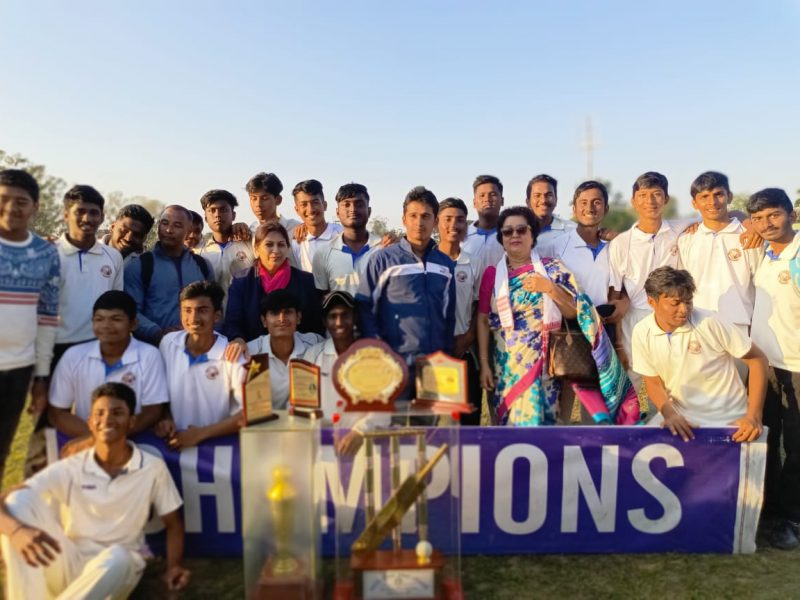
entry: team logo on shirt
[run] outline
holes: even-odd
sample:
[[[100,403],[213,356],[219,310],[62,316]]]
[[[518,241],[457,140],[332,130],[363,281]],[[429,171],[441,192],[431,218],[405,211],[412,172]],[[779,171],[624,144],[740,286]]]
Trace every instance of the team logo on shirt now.
[[[100,270],[101,274],[106,278],[110,278],[112,275],[112,268],[108,265],[103,265]]]
[[[788,284],[791,280],[791,274],[789,270],[782,270],[778,275],[778,279],[779,283],[784,284]]]
[[[701,346],[699,342],[695,340],[690,340],[687,346],[687,348],[688,352],[692,354],[700,354],[701,350]]]
[[[673,245],[670,249],[670,254],[673,256],[677,256],[679,251],[679,249],[677,245]]]
[[[129,386],[133,386],[136,380],[136,378],[135,374],[131,372],[126,372],[121,378],[121,382],[124,383]]]
[[[735,248],[728,251],[727,256],[728,257],[730,261],[736,261],[740,259],[742,255],[742,253],[740,249]]]
[[[217,367],[213,366],[210,366],[206,369],[205,374],[206,372],[206,376],[209,380],[213,380],[216,379],[219,375],[219,371]]]
[[[462,283],[464,283],[467,279],[467,274],[465,271],[461,270],[456,272],[456,278],[457,282]]]
[[[245,253],[241,250],[236,252],[236,258],[240,261],[246,261],[247,257]]]

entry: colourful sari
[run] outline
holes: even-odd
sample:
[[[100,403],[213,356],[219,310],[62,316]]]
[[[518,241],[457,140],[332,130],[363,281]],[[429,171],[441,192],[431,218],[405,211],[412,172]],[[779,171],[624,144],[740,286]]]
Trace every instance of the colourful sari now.
[[[549,376],[547,369],[547,352],[549,328],[543,325],[543,293],[526,291],[523,284],[535,271],[531,264],[509,272],[508,299],[513,317],[513,329],[502,326],[494,295],[489,313],[489,324],[494,334],[494,358],[496,386],[491,400],[501,425],[523,426],[554,425],[561,382]],[[598,366],[600,389],[575,386],[579,397],[596,422],[615,422],[619,424],[633,424],[639,421],[638,404],[634,390],[627,378],[600,323],[600,319],[588,297],[580,291],[573,276],[558,259],[543,257],[541,262],[551,280],[571,293],[576,299],[579,323],[584,334],[592,344],[592,354]]]

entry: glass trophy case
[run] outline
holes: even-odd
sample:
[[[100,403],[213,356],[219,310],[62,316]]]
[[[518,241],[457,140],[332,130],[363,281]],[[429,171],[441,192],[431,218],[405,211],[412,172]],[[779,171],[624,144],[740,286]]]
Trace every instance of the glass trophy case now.
[[[243,428],[240,433],[241,456],[242,520],[245,590],[249,599],[309,600],[322,597],[320,570],[320,518],[314,480],[314,466],[319,456],[320,438],[319,420],[293,417],[284,411],[276,411],[278,419]]]
[[[359,494],[341,494],[333,506],[335,525],[335,568],[332,597],[336,600],[421,599],[457,600],[463,597],[460,576],[460,510],[459,427],[449,416],[426,409],[413,409],[391,413],[391,419],[380,418],[374,413],[359,413],[359,419],[343,418],[335,423],[332,433],[340,485],[346,490],[360,488]]]

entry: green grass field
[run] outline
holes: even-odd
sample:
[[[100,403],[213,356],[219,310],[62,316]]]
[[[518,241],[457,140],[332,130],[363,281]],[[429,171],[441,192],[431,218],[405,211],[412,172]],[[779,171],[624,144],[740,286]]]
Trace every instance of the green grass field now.
[[[618,598],[690,598],[694,599],[739,598],[800,598],[800,552],[787,552],[765,549],[749,556],[659,554],[655,555],[552,555],[545,556],[463,557],[462,574],[466,597],[471,599],[524,600],[531,598],[591,599]],[[159,579],[164,562],[156,560],[151,564],[133,598],[140,600],[166,598],[226,600],[244,598],[241,561],[237,559],[192,559],[185,562],[192,571],[192,582],[186,592],[169,596]],[[15,441],[3,485],[4,489],[21,481],[24,458],[31,426],[30,418],[25,414]]]

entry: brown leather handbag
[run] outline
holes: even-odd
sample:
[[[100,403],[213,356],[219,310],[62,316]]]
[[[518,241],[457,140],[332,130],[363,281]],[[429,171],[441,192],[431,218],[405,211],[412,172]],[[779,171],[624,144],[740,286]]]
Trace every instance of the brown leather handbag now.
[[[598,382],[599,378],[596,364],[591,353],[591,345],[580,329],[576,331],[571,330],[566,319],[562,319],[561,329],[549,332],[548,357],[548,368],[550,377],[559,377],[567,380],[579,382]]]

